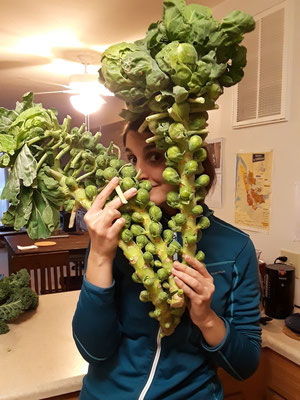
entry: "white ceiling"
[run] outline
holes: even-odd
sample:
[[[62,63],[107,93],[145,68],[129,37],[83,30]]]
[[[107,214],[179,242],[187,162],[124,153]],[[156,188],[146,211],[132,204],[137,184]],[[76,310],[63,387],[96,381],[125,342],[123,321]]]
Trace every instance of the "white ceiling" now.
[[[30,91],[34,92],[60,90],[61,87],[39,81],[63,84],[68,84],[70,74],[83,73],[84,68],[82,64],[69,61],[69,49],[79,49],[100,51],[109,45],[123,41],[132,41],[143,37],[150,23],[161,19],[163,0],[50,0],[1,0],[0,51],[0,106],[14,109],[16,101],[21,99],[23,93]],[[67,93],[35,96],[35,102],[42,102],[45,107],[53,107],[57,109],[61,118],[70,113],[74,125],[80,125],[83,121],[83,116],[72,108]],[[116,115],[122,108],[122,102],[115,98],[106,98],[107,102],[98,113],[91,118],[91,127],[103,125],[117,120]],[[188,0],[187,3],[199,3],[213,8],[224,0]],[[100,65],[89,66],[89,72],[96,72]]]

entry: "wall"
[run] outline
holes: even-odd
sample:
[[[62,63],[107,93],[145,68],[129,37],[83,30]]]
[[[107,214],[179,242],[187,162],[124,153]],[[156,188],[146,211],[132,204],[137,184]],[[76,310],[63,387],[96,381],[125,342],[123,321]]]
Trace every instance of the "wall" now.
[[[290,86],[288,91],[289,111],[288,121],[284,122],[238,129],[232,129],[232,119],[233,89],[228,88],[218,102],[220,110],[210,112],[209,127],[210,132],[208,139],[219,137],[224,137],[223,159],[223,199],[222,208],[215,210],[215,215],[234,225],[234,194],[236,153],[240,151],[253,152],[261,152],[273,149],[273,167],[270,226],[270,233],[261,233],[248,231],[256,247],[262,250],[261,258],[268,263],[273,263],[274,259],[279,256],[281,247],[300,252],[300,242],[293,241],[295,218],[295,181],[300,181],[300,93],[300,80],[299,75],[300,55],[298,49],[300,38],[300,26],[296,24],[296,17],[300,15],[300,1],[289,0],[294,9],[290,24],[292,32],[292,39],[289,44],[291,49],[291,57],[289,74]],[[226,0],[213,10],[214,17],[220,20],[234,9],[240,9],[253,15],[258,14],[282,2],[277,0],[254,0],[250,1]]]

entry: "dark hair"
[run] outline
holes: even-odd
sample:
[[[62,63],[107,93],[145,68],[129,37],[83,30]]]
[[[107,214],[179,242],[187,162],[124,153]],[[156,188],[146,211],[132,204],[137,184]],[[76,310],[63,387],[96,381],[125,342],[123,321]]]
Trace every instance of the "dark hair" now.
[[[203,165],[204,171],[210,178],[210,182],[208,186],[207,185],[206,189],[208,193],[214,185],[215,183],[216,174],[215,171],[211,154],[208,150],[208,149],[209,148],[204,145],[204,149],[205,148],[207,152],[207,156],[206,160],[202,163]],[[139,128],[144,121],[145,120],[145,116],[140,116],[137,120],[133,121],[128,121],[125,125],[121,135],[122,136],[123,144],[124,148],[126,145],[126,138],[129,131],[138,131]],[[146,127],[145,132],[151,133],[151,131],[147,128]]]

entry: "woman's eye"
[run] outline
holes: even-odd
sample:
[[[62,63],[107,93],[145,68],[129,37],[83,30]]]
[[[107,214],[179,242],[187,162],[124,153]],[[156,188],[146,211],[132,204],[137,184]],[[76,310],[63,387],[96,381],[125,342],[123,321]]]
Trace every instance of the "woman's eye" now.
[[[154,153],[152,153],[148,155],[148,160],[152,162],[157,162],[162,160],[163,158],[163,154],[156,152]]]
[[[135,165],[137,160],[135,156],[133,155],[128,155],[127,157],[129,162],[134,165]]]

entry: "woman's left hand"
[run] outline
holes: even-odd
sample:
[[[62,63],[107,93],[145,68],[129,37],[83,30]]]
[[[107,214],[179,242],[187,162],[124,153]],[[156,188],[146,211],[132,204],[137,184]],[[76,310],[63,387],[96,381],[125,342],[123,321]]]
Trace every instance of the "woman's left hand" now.
[[[215,288],[212,276],[208,272],[205,266],[194,258],[185,255],[185,260],[190,265],[185,265],[177,261],[174,262],[174,267],[172,271],[177,286],[182,289],[190,301],[188,305],[190,316],[194,324],[198,326],[200,330],[208,325],[209,325],[210,319],[214,317],[215,314],[211,308],[211,301]]]

